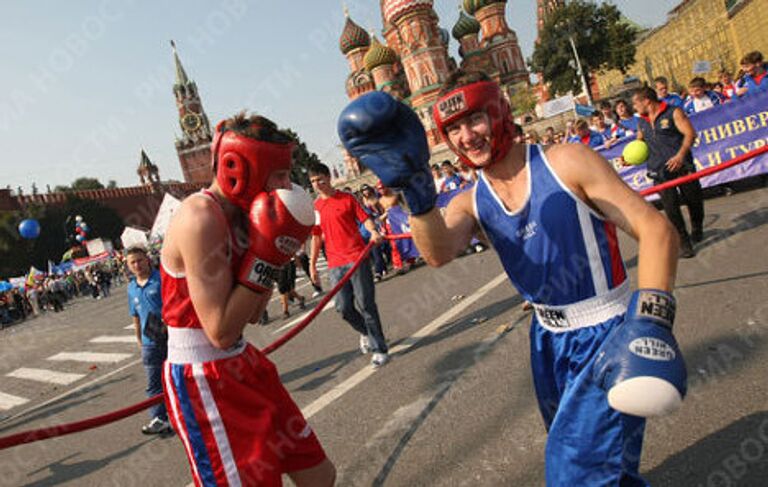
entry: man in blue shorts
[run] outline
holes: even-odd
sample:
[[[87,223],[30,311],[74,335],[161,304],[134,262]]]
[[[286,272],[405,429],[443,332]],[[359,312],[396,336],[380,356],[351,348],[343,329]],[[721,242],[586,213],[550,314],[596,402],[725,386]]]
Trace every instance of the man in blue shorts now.
[[[458,71],[447,80],[434,107],[434,120],[447,143],[463,163],[478,169],[479,178],[474,188],[452,199],[444,218],[435,206],[435,190],[428,166],[429,149],[421,122],[412,110],[384,93],[374,92],[356,99],[341,114],[338,130],[348,152],[374,171],[385,185],[401,190],[411,210],[410,226],[417,246],[428,264],[441,267],[462,253],[476,232],[483,232],[494,247],[512,283],[535,310],[531,332],[531,357],[535,390],[549,436],[546,448],[546,481],[548,486],[647,485],[638,472],[645,417],[667,414],[679,406],[686,391],[686,374],[682,356],[671,331],[676,306],[672,292],[676,269],[678,236],[666,219],[625,184],[605,160],[583,144],[570,144],[545,147],[515,143],[510,109],[497,84],[482,73]],[[638,290],[632,292],[618,246],[616,225],[639,241]]]

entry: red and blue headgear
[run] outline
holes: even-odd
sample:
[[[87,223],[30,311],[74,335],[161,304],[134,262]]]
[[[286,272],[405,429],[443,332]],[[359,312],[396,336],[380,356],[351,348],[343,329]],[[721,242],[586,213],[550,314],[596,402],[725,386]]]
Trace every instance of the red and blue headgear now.
[[[223,193],[229,201],[247,211],[256,195],[264,191],[269,175],[275,170],[290,170],[293,152],[295,146],[294,142],[280,143],[261,141],[243,135],[225,127],[225,121],[221,121],[216,127],[215,133],[212,144],[212,157],[216,180]]]
[[[491,145],[492,153],[491,165],[505,157],[513,143],[514,130],[512,116],[509,104],[502,94],[498,84],[492,81],[481,81],[459,87],[439,98],[433,107],[433,115],[438,129],[443,138],[464,164],[473,168],[478,168],[475,164],[450,143],[446,129],[448,125],[477,111],[484,111],[490,119],[492,135]]]

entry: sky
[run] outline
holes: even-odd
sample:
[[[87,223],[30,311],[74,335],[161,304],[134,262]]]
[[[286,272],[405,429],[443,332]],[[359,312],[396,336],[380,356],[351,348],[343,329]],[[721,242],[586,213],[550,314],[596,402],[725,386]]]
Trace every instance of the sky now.
[[[0,33],[0,187],[21,187],[28,194],[33,181],[41,192],[49,186],[69,184],[79,177],[96,177],[104,184],[113,179],[120,186],[136,186],[139,182],[136,172],[142,147],[159,169],[162,180],[183,180],[174,145],[174,138],[181,135],[173,93],[174,68],[169,40],[174,39],[188,76],[197,83],[203,106],[212,124],[243,109],[267,116],[282,127],[292,128],[325,163],[341,167],[342,158],[335,126],[336,118],[347,102],[344,86],[349,67],[337,44],[344,22],[342,0],[82,0],[74,3],[57,0],[31,0],[23,2],[4,0]],[[536,19],[535,0],[510,0],[507,5],[507,22],[517,34],[525,57],[532,55]],[[679,0],[615,0],[615,4],[632,20],[649,27],[660,25]],[[380,32],[381,20],[378,0],[346,0],[352,19],[365,28]],[[458,17],[458,0],[435,0],[434,5],[442,26],[450,30]],[[451,38],[450,53],[457,58],[457,42]]]

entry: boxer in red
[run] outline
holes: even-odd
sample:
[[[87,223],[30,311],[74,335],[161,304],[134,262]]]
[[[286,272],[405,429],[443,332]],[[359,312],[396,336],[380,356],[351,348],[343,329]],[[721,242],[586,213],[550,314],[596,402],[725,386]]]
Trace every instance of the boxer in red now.
[[[309,195],[289,181],[294,142],[264,117],[239,115],[218,124],[212,145],[214,180],[208,188],[187,198],[173,218],[165,238],[161,259],[163,317],[168,326],[168,359],[164,366],[163,377],[170,420],[184,445],[196,486],[281,486],[284,472],[299,486],[330,486],[335,482],[335,470],[300,411],[282,385],[274,365],[241,336],[247,323],[258,321],[270,298],[275,276],[306,240],[314,223],[314,209]]]

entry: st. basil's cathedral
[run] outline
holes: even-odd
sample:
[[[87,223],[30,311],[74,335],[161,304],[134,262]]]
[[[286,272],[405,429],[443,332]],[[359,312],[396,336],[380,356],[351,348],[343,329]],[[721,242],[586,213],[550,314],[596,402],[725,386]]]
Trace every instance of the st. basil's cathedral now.
[[[345,10],[346,20],[339,44],[341,51],[347,58],[350,70],[346,83],[346,91],[350,101],[370,91],[382,90],[410,105],[420,118],[425,128],[434,162],[451,157],[451,152],[442,141],[432,118],[432,106],[436,101],[443,82],[458,68],[483,71],[500,85],[507,98],[515,91],[515,85],[529,84],[529,76],[516,34],[507,24],[505,11],[507,0],[463,0],[451,33],[440,27],[432,0],[379,0],[383,25],[381,41],[354,22]],[[345,162],[349,177],[360,174],[360,165],[346,153]],[[449,55],[448,47],[451,34],[459,43],[460,63]]]

